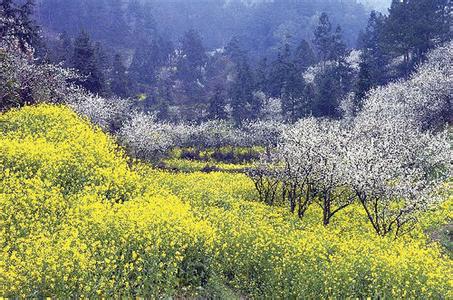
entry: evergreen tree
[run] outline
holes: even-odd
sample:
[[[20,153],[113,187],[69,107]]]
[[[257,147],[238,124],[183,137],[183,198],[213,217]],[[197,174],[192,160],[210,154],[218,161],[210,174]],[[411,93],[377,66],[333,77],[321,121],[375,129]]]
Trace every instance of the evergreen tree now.
[[[83,30],[76,39],[74,44],[73,67],[79,71],[85,78],[77,82],[77,83],[93,93],[97,93],[101,94],[105,93],[105,80],[99,65],[96,54],[95,49],[91,43],[89,35]]]
[[[375,86],[374,84],[375,80],[371,75],[371,68],[367,61],[363,60],[360,64],[360,68],[356,85],[355,86],[354,106],[353,108],[355,113],[361,110],[362,106],[362,100],[366,95],[369,90]]]
[[[59,37],[58,46],[56,51],[57,51],[55,59],[58,61],[56,62],[60,62],[66,67],[70,67],[71,63],[71,58],[74,51],[72,41],[70,37],[66,31],[64,31]]]
[[[237,37],[233,37],[230,41],[225,48],[225,54],[234,64],[238,65],[243,62],[244,59],[246,55],[244,51],[241,48],[239,40]]]
[[[286,82],[282,89],[281,94],[282,113],[285,120],[291,123],[293,123],[297,121],[300,117],[301,107],[301,99],[295,97],[290,93],[288,87],[287,89],[287,84]]]
[[[407,76],[416,64],[424,59],[427,52],[438,44],[443,42],[451,38],[451,0],[393,0],[388,17],[385,23],[385,41],[388,51],[395,57],[402,56],[404,59],[401,72],[403,76]]]
[[[76,23],[77,28],[83,28],[87,29],[90,36],[93,40],[111,40],[113,16],[110,13],[110,4],[111,0],[91,0],[89,1],[70,1],[71,2],[79,2],[79,4],[69,4],[70,10],[65,13],[67,14],[71,13],[79,16],[80,17],[76,20],[71,21]],[[69,16],[63,15],[62,18],[72,18],[75,16]],[[64,1],[64,6],[68,6],[67,1]],[[116,38],[119,39],[124,36],[121,36]],[[82,12],[78,11],[80,8]]]
[[[331,57],[332,43],[332,25],[327,14],[328,13],[323,12],[320,17],[318,25],[315,30],[314,35],[313,43],[316,49],[318,57],[320,61],[325,62]]]
[[[156,83],[156,75],[161,65],[160,56],[160,50],[157,41],[154,40],[150,41],[143,41],[138,47],[135,51],[130,68],[130,71],[135,81],[139,83],[146,84],[150,85]]]
[[[322,117],[330,117],[335,118],[339,117],[339,112],[338,108],[340,99],[344,97],[352,88],[352,70],[346,60],[347,53],[346,45],[342,38],[342,31],[339,25],[333,34],[331,31],[331,27],[327,17],[324,15],[321,17],[320,24],[315,32],[315,42],[323,59],[330,61],[329,66],[324,62],[322,71],[316,76],[315,81],[316,90],[315,102],[313,108],[313,114]]]
[[[335,118],[339,117],[339,100],[340,98],[339,93],[341,89],[339,82],[336,75],[335,68],[328,67],[324,73],[318,74],[315,79],[316,90],[315,97],[315,102],[313,108],[313,115],[317,117],[328,117]]]
[[[179,75],[182,80],[191,81],[202,78],[202,70],[205,64],[207,59],[201,37],[197,32],[193,30],[188,30],[184,35],[181,42],[181,53],[182,57],[179,64]]]
[[[160,120],[168,120],[170,117],[170,111],[169,107],[173,102],[173,86],[174,78],[172,78],[173,74],[170,72],[162,71],[157,75],[156,94],[152,110],[156,113],[156,117]]]
[[[306,40],[302,40],[298,47],[297,48],[295,55],[295,62],[298,72],[302,73],[306,71],[308,68],[316,63],[316,57],[314,52],[310,45]]]
[[[95,60],[97,63],[99,69],[105,76],[106,71],[110,68],[111,62],[111,60],[108,55],[103,46],[100,42],[95,42],[94,45],[94,50]]]
[[[265,93],[266,95],[269,91],[269,84],[268,71],[269,73],[268,66],[268,62],[266,57],[259,61],[256,71],[256,89]]]
[[[336,92],[340,98],[344,97],[348,92],[350,92],[353,86],[353,79],[352,70],[349,64],[346,59],[349,53],[343,40],[341,27],[338,25],[333,35],[331,55],[330,58],[334,63],[334,67],[333,67],[335,79],[337,82],[337,87],[339,87],[339,91]]]
[[[178,69],[178,77],[183,84],[183,88],[186,98],[187,104],[191,104],[204,101],[203,88],[205,84],[204,74],[203,74],[205,65],[207,58],[201,37],[195,30],[189,30],[184,35],[181,42],[181,52],[177,67]]]
[[[235,36],[228,44],[225,49],[225,54],[231,62],[233,66],[233,73],[234,79],[230,85],[229,90],[229,96],[231,103],[233,120],[238,125],[242,124],[243,121],[247,119],[255,119],[259,116],[261,109],[261,104],[257,98],[253,95],[255,84],[252,72],[251,71],[246,53],[242,50],[239,44],[239,41]]]
[[[252,74],[250,68],[246,59],[242,59],[244,60],[237,65],[236,66],[236,77],[230,88],[230,94],[232,110],[232,116],[236,124],[239,125],[246,119],[254,119],[259,115],[260,111],[259,107],[253,94],[253,79]]]
[[[169,104],[167,100],[165,100],[163,96],[159,95],[158,96],[156,99],[156,102],[154,108],[155,114],[158,120],[163,121],[165,121],[169,119]]]
[[[339,26],[337,26],[334,33],[333,32],[330,48],[330,52],[328,58],[329,60],[334,61],[338,63],[347,55],[346,45],[343,39],[342,34],[342,28]]]
[[[226,102],[223,88],[220,86],[216,86],[214,90],[214,93],[210,99],[209,103],[208,112],[208,118],[211,119],[215,119],[222,120],[227,118],[227,114],[225,110]]]
[[[370,16],[367,26],[361,37],[361,58],[360,69],[355,87],[355,109],[361,109],[361,100],[370,89],[377,86],[385,84],[387,80],[386,76],[387,72],[388,59],[382,46],[382,32],[384,24],[384,17],[379,13],[373,11]]]
[[[126,70],[126,68],[123,63],[121,56],[118,54],[116,54],[113,61],[112,71],[111,78],[111,84],[110,88],[112,92],[116,95],[120,97],[128,97],[130,94],[130,90],[131,88],[129,79]]]
[[[271,74],[270,82],[271,84],[270,96],[281,98],[282,104],[282,109],[283,117],[290,122],[294,122],[301,117],[300,113],[301,109],[301,103],[300,102],[304,86],[304,80],[301,72],[299,72],[295,61],[292,57],[289,44],[285,43],[282,47],[276,61],[273,66],[273,70]]]
[[[311,83],[309,83],[305,85],[302,95],[302,99],[299,112],[301,116],[301,117],[310,116],[312,115],[316,108],[315,105],[316,98],[315,89],[314,85]]]
[[[283,87],[287,86],[288,88],[290,77],[294,75],[289,73],[294,72],[292,59],[291,56],[291,50],[289,44],[285,42],[280,48],[276,61],[274,61],[272,65],[272,69],[270,73],[268,85],[269,85],[269,92],[272,97],[281,97]]]

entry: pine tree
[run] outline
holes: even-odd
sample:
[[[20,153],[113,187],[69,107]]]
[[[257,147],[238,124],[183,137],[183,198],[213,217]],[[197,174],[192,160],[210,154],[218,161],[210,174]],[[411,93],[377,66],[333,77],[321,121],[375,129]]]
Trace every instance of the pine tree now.
[[[208,112],[208,118],[211,119],[215,119],[222,120],[227,118],[227,114],[225,110],[226,102],[226,101],[223,88],[220,86],[216,86],[214,89],[214,93],[210,99],[209,103]]]
[[[73,67],[79,71],[83,76],[85,76],[84,80],[79,80],[77,83],[93,93],[97,93],[101,94],[105,93],[105,80],[97,60],[95,49],[91,43],[89,35],[83,30],[76,39],[74,43]]]
[[[341,61],[347,54],[346,45],[343,39],[342,34],[342,28],[339,26],[337,26],[334,33],[333,32],[330,48],[330,52],[328,58],[329,60],[337,62],[337,63]]]
[[[346,59],[348,52],[342,37],[342,30],[340,26],[337,26],[334,32],[331,32],[331,27],[324,24],[331,24],[328,20],[321,18],[321,25],[314,34],[323,37],[316,40],[323,58],[324,56],[331,64],[324,63],[322,72],[316,76],[315,81],[316,93],[313,109],[313,114],[317,116],[335,118],[339,117],[339,112],[338,108],[340,100],[351,90],[353,77],[351,68]],[[322,50],[319,45],[323,45],[326,49]],[[320,28],[327,29],[322,31]],[[319,35],[321,31],[324,34]]]
[[[355,87],[354,106],[354,112],[360,111],[362,107],[362,100],[366,95],[369,90],[374,87],[374,79],[371,75],[370,67],[366,61],[362,61],[360,64],[360,68],[357,82]]]
[[[316,63],[316,57],[314,52],[310,45],[306,40],[302,40],[298,47],[297,48],[295,55],[295,62],[298,72],[302,73],[306,71],[308,68]]]
[[[393,0],[388,17],[385,23],[385,41],[387,50],[395,57],[402,56],[403,62],[401,72],[402,76],[408,76],[413,69],[415,65],[424,59],[427,52],[438,44],[451,39],[451,4],[450,0]]]
[[[235,64],[239,65],[244,59],[246,55],[242,49],[241,49],[239,40],[237,37],[233,37],[230,41],[225,48],[225,55]]]
[[[236,66],[236,77],[230,88],[230,94],[232,110],[232,116],[236,124],[239,125],[246,119],[253,119],[259,115],[260,111],[253,99],[253,79],[250,68],[245,58],[240,64]]]
[[[151,108],[155,113],[159,120],[168,120],[170,117],[170,106],[173,102],[174,98],[173,93],[173,81],[174,83],[173,73],[163,71],[158,74],[157,79],[155,96],[154,101]]]
[[[301,117],[310,116],[312,115],[316,108],[315,105],[316,98],[315,89],[314,85],[311,83],[309,83],[305,85],[302,95],[301,106],[300,104],[299,111]]]
[[[121,56],[118,54],[116,54],[113,61],[110,89],[116,95],[124,98],[129,96],[131,87],[129,79],[126,70],[126,68],[123,63]]]
[[[56,51],[57,51],[55,59],[58,61],[56,62],[60,62],[66,67],[70,67],[71,65],[71,61],[72,55],[74,51],[71,38],[70,37],[65,30],[59,37],[58,46]]]
[[[123,43],[127,43],[129,38],[130,30],[129,26],[125,19],[125,13],[123,10],[121,0],[109,0],[109,19],[110,21],[109,26],[109,30],[107,38],[110,42],[122,44]]]
[[[153,40],[151,41],[143,41],[138,47],[135,51],[130,68],[130,71],[135,81],[139,83],[150,85],[156,83],[156,75],[161,65],[160,56],[160,50],[157,41]]]
[[[197,32],[193,30],[188,30],[184,35],[181,42],[181,47],[182,57],[179,64],[179,75],[182,80],[193,81],[201,78],[202,74],[202,69],[205,64],[207,59],[201,37]]]
[[[288,87],[290,78],[293,75],[290,73],[294,72],[293,63],[291,56],[291,50],[289,45],[290,44],[286,43],[281,46],[276,60],[272,64],[272,69],[270,73],[268,85],[269,85],[269,92],[272,97],[280,97],[282,93],[282,90],[285,85]]]
[[[268,63],[267,58],[263,58],[258,64],[256,71],[256,89],[265,93],[266,95],[269,91],[269,81],[268,74],[269,72],[268,67]]]
[[[384,24],[384,17],[379,13],[373,11],[370,16],[367,26],[361,37],[361,58],[360,69],[357,81],[355,85],[355,109],[360,110],[361,106],[361,100],[370,89],[377,86],[385,84],[387,80],[386,76],[387,72],[388,59],[382,46],[382,32]]]
[[[314,35],[313,43],[317,51],[317,54],[320,61],[325,62],[331,57],[332,45],[332,25],[327,14],[328,13],[323,12],[320,17],[318,25],[315,30]]]
[[[247,119],[255,119],[259,116],[261,109],[261,104],[257,98],[253,94],[255,86],[254,78],[249,64],[247,54],[241,49],[238,38],[234,37],[228,44],[225,49],[225,54],[228,58],[233,66],[233,73],[234,79],[229,88],[229,97],[231,102],[232,112],[232,117],[237,126]]]
[[[157,119],[161,121],[165,121],[169,119],[169,105],[168,101],[163,98],[163,97],[159,95],[156,100],[156,105],[155,103],[154,109]]]
[[[281,99],[283,117],[290,122],[294,122],[301,117],[300,112],[301,111],[300,102],[305,83],[301,73],[298,69],[296,63],[291,54],[290,44],[286,43],[281,47],[277,60],[274,62],[270,80],[270,96],[282,98]]]
[[[318,75],[315,80],[316,87],[315,100],[313,111],[313,115],[317,117],[328,117],[335,118],[339,117],[339,109],[338,111],[340,95],[339,94],[341,89],[338,79],[336,75],[335,68],[330,67],[323,73]]]
[[[181,42],[181,53],[177,67],[178,71],[177,72],[178,78],[183,84],[183,88],[186,98],[187,104],[191,105],[198,102],[203,102],[204,100],[203,86],[205,85],[205,80],[203,72],[207,58],[201,37],[195,30],[189,30],[184,35]]]

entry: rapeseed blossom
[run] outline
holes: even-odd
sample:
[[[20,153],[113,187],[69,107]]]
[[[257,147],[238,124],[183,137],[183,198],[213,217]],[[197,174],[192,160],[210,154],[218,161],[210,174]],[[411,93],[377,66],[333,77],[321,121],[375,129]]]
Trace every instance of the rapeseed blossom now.
[[[40,105],[11,111],[0,115],[0,271],[0,297],[54,297],[58,298],[81,297],[145,297],[221,295],[221,290],[230,289],[235,294],[258,298],[403,298],[452,298],[452,262],[437,243],[430,243],[423,231],[433,223],[442,223],[451,213],[451,204],[426,217],[414,232],[397,240],[376,236],[363,214],[351,205],[326,228],[317,222],[321,211],[315,207],[310,208],[303,222],[289,213],[284,207],[271,207],[255,201],[257,197],[253,183],[246,175],[219,173],[168,173],[128,159],[113,139],[64,106]]]

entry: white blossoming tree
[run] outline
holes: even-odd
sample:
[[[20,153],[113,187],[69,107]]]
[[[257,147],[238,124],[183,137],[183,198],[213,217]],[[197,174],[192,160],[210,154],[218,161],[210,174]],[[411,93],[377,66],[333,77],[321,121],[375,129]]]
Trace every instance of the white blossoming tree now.
[[[451,153],[446,132],[434,134],[430,132],[422,132],[403,123],[394,121],[383,124],[382,120],[373,122],[379,123],[379,129],[362,128],[358,123],[354,131],[354,142],[349,152],[347,164],[348,173],[346,176],[350,183],[376,232],[382,236],[392,232],[397,236],[409,230],[416,220],[417,213],[430,208],[437,204],[441,199],[436,193],[438,187],[451,173],[450,167]]]

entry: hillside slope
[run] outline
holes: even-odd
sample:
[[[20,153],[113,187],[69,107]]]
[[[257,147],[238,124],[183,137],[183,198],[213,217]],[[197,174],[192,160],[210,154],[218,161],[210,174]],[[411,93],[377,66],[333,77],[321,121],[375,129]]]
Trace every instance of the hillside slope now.
[[[146,165],[128,159],[113,139],[64,106],[40,105],[10,111],[0,115],[0,279],[0,295],[10,297],[79,297],[146,296],[154,298],[164,296],[200,296],[234,297],[235,293],[256,298],[335,297],[430,298],[453,298],[451,282],[444,279],[452,276],[453,264],[436,243],[429,243],[422,229],[444,220],[450,211],[448,207],[431,215],[412,235],[396,240],[377,237],[361,215],[352,209],[341,215],[327,229],[317,222],[319,210],[310,210],[303,224],[283,209],[270,207],[253,201],[256,197],[252,183],[242,174],[173,174],[155,170]]]

